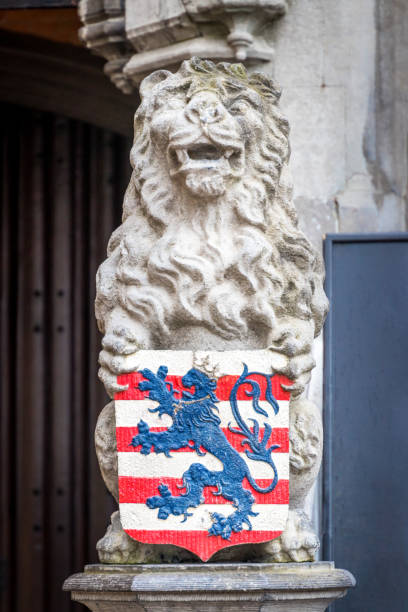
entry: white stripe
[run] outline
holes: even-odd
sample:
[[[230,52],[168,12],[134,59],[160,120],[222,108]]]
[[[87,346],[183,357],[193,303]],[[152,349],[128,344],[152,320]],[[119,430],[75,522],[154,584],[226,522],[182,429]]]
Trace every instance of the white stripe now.
[[[135,427],[142,418],[150,427],[169,427],[172,423],[172,418],[168,415],[163,415],[161,420],[157,413],[152,413],[147,409],[157,407],[158,403],[148,399],[144,400],[115,400],[116,416],[116,427]],[[238,401],[238,406],[242,417],[245,421],[249,418],[256,418],[261,428],[266,421],[273,427],[283,428],[289,426],[289,401],[281,399],[278,403],[280,408],[279,413],[275,416],[270,405],[267,401],[260,401],[259,404],[270,416],[267,418],[259,414],[255,413],[251,401]],[[227,427],[231,423],[233,427],[236,426],[231,410],[229,401],[223,401],[216,404],[219,412],[217,413],[221,420],[221,427]]]
[[[152,453],[148,455],[142,455],[141,453],[127,452],[120,452],[118,455],[118,476],[146,477],[169,477],[180,478],[187,469],[194,463],[200,463],[210,470],[221,471],[224,467],[221,461],[209,453],[201,457],[194,452],[176,452],[167,457],[163,454],[158,454]],[[246,462],[249,468],[250,474],[257,479],[269,479],[273,477],[273,470],[269,465],[261,461],[255,461],[250,459],[244,454],[240,453],[240,455]],[[289,479],[289,453],[274,453],[273,457],[278,474],[279,479]]]
[[[195,351],[159,350],[155,351],[145,350],[141,350],[137,352],[138,365],[138,369],[148,368],[155,372],[162,365],[167,366],[169,375],[183,375],[198,362],[201,363],[208,358],[210,368],[217,366],[217,374],[221,375],[236,375],[241,373],[243,369],[243,364],[246,363],[250,371],[256,371],[264,373],[272,373],[272,359],[274,364],[275,368],[284,368],[287,363],[287,358],[274,352],[273,356],[268,349],[261,350],[235,351]]]
[[[134,504],[126,503],[120,505],[120,517],[123,528],[128,530],[132,529],[139,530],[166,530],[187,531],[198,530],[207,531],[212,525],[212,513],[217,513],[226,516],[230,515],[234,510],[232,506],[209,504],[189,509],[192,514],[186,521],[182,522],[183,517],[171,515],[166,519],[157,518],[158,509],[150,509],[144,504]],[[255,503],[251,509],[259,515],[250,518],[253,530],[260,531],[279,531],[284,529],[286,524],[288,507],[286,504],[264,505]]]
[[[195,359],[200,362],[209,357],[210,367],[217,364],[220,375],[240,375],[243,370],[243,363],[249,367],[249,372],[253,371],[263,373],[273,373],[272,364],[272,356],[270,350],[264,349],[263,350],[231,351],[195,351]],[[288,359],[284,356],[273,354],[273,360],[275,367],[285,367]]]
[[[141,350],[137,352],[137,359],[139,364],[138,369],[139,370],[146,368],[156,372],[160,366],[165,365],[168,369],[168,375],[183,375],[192,367],[193,361],[193,351],[185,351],[159,350],[155,351],[147,350]]]

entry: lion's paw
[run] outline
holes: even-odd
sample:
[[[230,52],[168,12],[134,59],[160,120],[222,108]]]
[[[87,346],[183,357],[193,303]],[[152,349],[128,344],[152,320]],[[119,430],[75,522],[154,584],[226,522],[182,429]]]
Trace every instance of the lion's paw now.
[[[144,561],[145,553],[143,545],[137,542],[128,536],[123,529],[120,520],[119,512],[117,511],[111,515],[111,522],[104,537],[99,540],[96,547],[98,552],[99,559],[101,563],[112,564],[125,564],[140,563]]]
[[[314,561],[319,545],[319,540],[314,532],[310,521],[306,514],[299,510],[289,510],[289,514],[285,530],[280,537],[272,541],[266,545],[266,550],[268,561],[279,562],[303,562]]]
[[[100,367],[98,373],[99,378],[103,383],[108,394],[112,399],[117,392],[125,391],[129,386],[118,384],[117,379],[119,374],[129,373],[138,370],[140,360],[138,353],[140,346],[136,330],[132,330],[131,326],[120,326],[110,326],[105,335],[102,341],[103,348],[99,355],[99,361]],[[113,311],[110,316],[113,316]]]

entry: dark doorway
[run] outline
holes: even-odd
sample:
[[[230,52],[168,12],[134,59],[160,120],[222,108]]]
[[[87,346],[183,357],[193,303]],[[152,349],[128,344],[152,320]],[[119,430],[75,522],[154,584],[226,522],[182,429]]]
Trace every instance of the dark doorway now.
[[[93,433],[97,416],[107,398],[97,378],[97,359],[100,343],[93,312],[93,306],[96,269],[105,256],[108,237],[120,221],[123,194],[130,175],[129,156],[130,140],[82,122],[49,113],[30,110],[7,104],[0,104],[1,264],[0,275],[1,297],[1,573],[1,599],[3,612],[63,612],[82,607],[70,603],[68,594],[61,591],[62,581],[73,571],[82,570],[84,563],[96,561],[95,543],[103,534],[114,505],[100,478],[94,450]]]
[[[335,561],[337,566],[351,571],[357,579],[357,588],[333,606],[336,612],[379,612],[385,610],[401,611],[407,609],[408,593],[408,523],[407,519],[408,489],[406,474],[408,463],[408,234],[380,235],[370,236],[330,236],[326,238],[325,251],[327,281],[325,286],[332,306],[325,329],[325,407],[324,512],[324,558]]]

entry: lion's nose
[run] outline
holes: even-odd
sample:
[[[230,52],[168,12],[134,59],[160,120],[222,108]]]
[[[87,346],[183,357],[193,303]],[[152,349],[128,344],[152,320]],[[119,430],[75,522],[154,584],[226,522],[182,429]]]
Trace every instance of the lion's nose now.
[[[200,92],[200,94],[196,94],[190,101],[186,108],[186,113],[189,119],[195,123],[208,124],[220,121],[225,117],[225,108],[215,95],[214,95],[209,92]]]

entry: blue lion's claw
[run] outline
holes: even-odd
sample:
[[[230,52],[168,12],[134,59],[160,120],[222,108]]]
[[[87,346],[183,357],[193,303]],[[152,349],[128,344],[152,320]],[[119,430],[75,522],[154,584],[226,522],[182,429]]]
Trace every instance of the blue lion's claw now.
[[[184,517],[182,521],[181,521],[182,523],[186,522],[187,518],[193,515],[191,514],[193,513],[185,512],[184,515]]]
[[[167,497],[171,496],[171,493],[167,485],[161,484],[158,487],[159,492],[162,497]]]
[[[224,540],[229,540],[232,532],[231,517],[225,517],[217,513],[213,513],[212,518],[214,522],[210,529],[208,530],[209,535],[221,536]]]
[[[152,383],[148,381],[141,381],[138,386],[139,390],[144,391],[153,389],[152,388]]]
[[[158,514],[158,518],[161,519],[167,519],[171,512],[170,509],[169,509],[165,507],[161,507],[159,510]],[[149,506],[151,508],[155,506]]]
[[[139,433],[145,433],[149,432],[149,427],[146,422],[145,422],[142,420],[140,420],[138,424],[138,427]]]
[[[250,518],[244,518],[242,521],[242,523],[246,524],[248,526],[248,530],[252,531],[252,525],[249,519]]]
[[[158,368],[157,375],[157,376],[163,380],[166,378],[168,372],[168,368],[165,366],[161,366]]]
[[[215,535],[220,536],[224,539],[229,540],[232,532],[237,533],[241,532],[245,524],[250,532],[253,529],[250,521],[248,515],[256,516],[256,513],[250,512],[243,512],[238,510],[231,515],[226,517],[218,513],[212,513],[213,524],[208,531],[209,535]]]
[[[145,422],[141,420],[138,424],[138,429],[139,433],[133,437],[129,445],[129,446],[136,447],[140,445],[142,446],[141,450],[141,454],[146,455],[150,454],[152,445],[151,436],[149,426]]]

